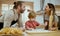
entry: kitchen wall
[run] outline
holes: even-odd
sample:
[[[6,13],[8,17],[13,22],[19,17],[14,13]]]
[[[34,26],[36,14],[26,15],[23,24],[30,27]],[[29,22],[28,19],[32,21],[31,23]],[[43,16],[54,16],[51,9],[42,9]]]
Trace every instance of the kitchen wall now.
[[[51,0],[51,4],[52,3],[55,5],[60,5],[60,0]]]
[[[41,1],[42,0],[0,0],[0,3],[3,2],[1,3],[6,3],[11,4],[15,1],[21,1],[30,2],[34,2],[34,3],[33,7],[35,11],[41,10],[41,4],[42,6]],[[52,3],[56,5],[60,5],[60,0],[45,0],[45,4],[44,2],[45,6],[47,3]],[[2,4],[0,4],[0,5],[1,5]]]
[[[30,2],[34,2],[34,0],[15,0],[18,1],[23,1]]]
[[[55,5],[56,11],[57,16],[60,16],[60,5]]]
[[[35,0],[34,3],[34,10],[36,11],[40,10],[40,0]]]
[[[1,0],[0,2],[0,13],[1,11]]]
[[[0,8],[2,5],[1,4],[4,4],[13,5],[14,1],[18,1],[16,0],[0,0],[0,5],[1,5]],[[33,4],[34,3],[25,1],[25,4],[31,6],[32,10],[33,8]]]

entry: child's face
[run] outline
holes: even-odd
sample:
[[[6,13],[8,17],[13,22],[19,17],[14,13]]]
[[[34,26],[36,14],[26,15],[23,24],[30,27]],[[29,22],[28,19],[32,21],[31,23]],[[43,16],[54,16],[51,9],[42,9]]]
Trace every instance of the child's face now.
[[[34,18],[30,18],[31,21],[34,21],[36,19]]]

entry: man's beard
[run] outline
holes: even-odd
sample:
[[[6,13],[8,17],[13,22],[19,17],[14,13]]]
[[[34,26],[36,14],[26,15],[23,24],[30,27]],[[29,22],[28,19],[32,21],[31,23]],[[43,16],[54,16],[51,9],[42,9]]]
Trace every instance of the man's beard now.
[[[21,11],[20,12],[20,13],[24,13],[24,10],[23,10]]]

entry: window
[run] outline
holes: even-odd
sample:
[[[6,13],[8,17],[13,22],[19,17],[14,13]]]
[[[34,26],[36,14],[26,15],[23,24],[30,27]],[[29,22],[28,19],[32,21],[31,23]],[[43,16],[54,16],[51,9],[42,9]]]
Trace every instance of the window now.
[[[8,9],[8,4],[2,4],[2,11],[7,11]]]
[[[9,11],[7,10],[13,9],[13,5],[6,4],[2,4],[2,12]]]

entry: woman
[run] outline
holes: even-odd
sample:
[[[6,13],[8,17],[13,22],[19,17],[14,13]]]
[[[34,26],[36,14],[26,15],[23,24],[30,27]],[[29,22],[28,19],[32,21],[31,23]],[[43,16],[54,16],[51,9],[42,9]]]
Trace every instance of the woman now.
[[[20,1],[16,1],[18,2],[14,2],[14,6],[12,10],[10,10],[6,13],[3,14],[0,18],[0,29],[2,29],[4,27],[9,27],[16,23],[18,26],[18,27],[22,27],[22,23],[21,18],[22,20],[21,15],[21,13],[23,13],[25,9],[25,7],[24,2]]]
[[[57,29],[58,19],[57,15],[55,13],[55,8],[53,4],[50,3],[49,2],[45,8],[45,13],[39,13],[41,14],[39,15],[43,14],[44,18],[45,28],[46,30],[50,29],[48,30],[56,30]],[[53,12],[53,18],[54,16],[52,27],[49,29],[49,18],[52,10]]]

